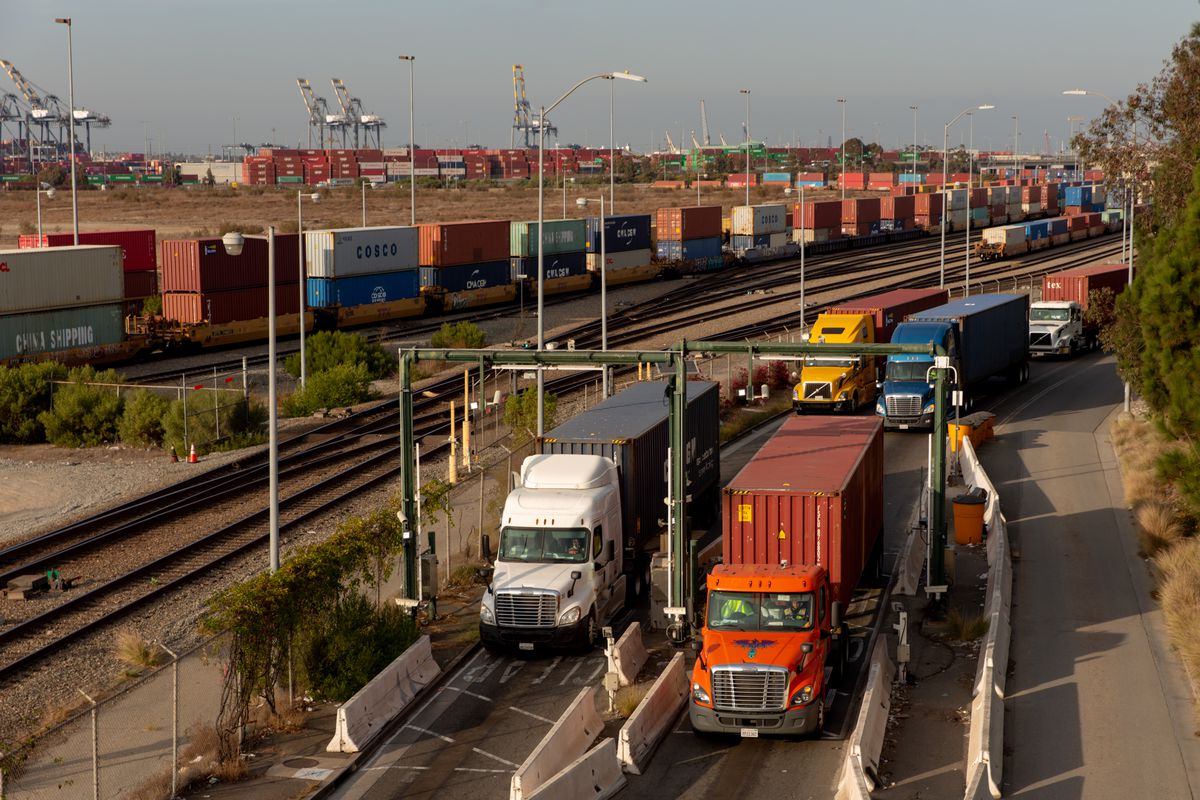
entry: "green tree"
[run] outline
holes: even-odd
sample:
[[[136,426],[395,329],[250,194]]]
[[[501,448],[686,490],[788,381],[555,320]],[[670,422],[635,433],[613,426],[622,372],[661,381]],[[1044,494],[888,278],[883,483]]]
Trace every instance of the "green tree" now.
[[[55,390],[51,409],[38,415],[48,439],[53,444],[66,447],[95,446],[116,440],[118,423],[123,409],[123,400],[114,387],[93,385],[98,383],[115,384],[121,382],[113,369],[99,372],[90,366],[69,370],[66,383]]]
[[[60,380],[66,376],[66,369],[55,361],[9,367],[0,365],[0,442],[21,444],[42,441],[46,433],[38,414],[49,407],[53,380]]]
[[[185,417],[185,400],[173,401],[163,419],[164,434],[163,441],[164,448],[174,448],[182,457],[191,444],[195,444],[198,454],[247,446],[264,441],[264,431],[268,409],[233,393],[201,390],[188,392]]]
[[[431,347],[450,349],[458,348],[469,349],[478,349],[486,346],[488,338],[486,332],[470,321],[463,320],[455,323],[444,322],[439,330],[431,336]]]
[[[517,394],[511,395],[507,398],[504,414],[504,423],[509,427],[517,441],[523,442],[535,435],[537,415],[537,388],[530,387]],[[546,429],[553,427],[556,414],[556,395],[546,391],[543,403],[544,425]]]
[[[389,357],[379,345],[371,343],[361,334],[338,331],[321,331],[306,337],[307,374],[312,376],[340,365],[363,365],[369,378],[375,380],[393,373],[396,367],[393,358]],[[285,360],[285,370],[294,377],[300,377],[300,353],[294,353]]]
[[[127,444],[146,447],[161,445],[165,434],[163,422],[170,405],[167,400],[147,390],[139,389],[126,397],[124,409],[118,425],[118,433],[121,440]]]
[[[205,186],[210,188],[215,186],[216,182],[213,174],[211,168],[207,168],[203,183]]]
[[[308,416],[322,409],[347,407],[375,397],[371,377],[365,364],[359,363],[348,364],[342,363],[308,376],[306,386],[285,399],[282,404],[282,411],[289,416]]]

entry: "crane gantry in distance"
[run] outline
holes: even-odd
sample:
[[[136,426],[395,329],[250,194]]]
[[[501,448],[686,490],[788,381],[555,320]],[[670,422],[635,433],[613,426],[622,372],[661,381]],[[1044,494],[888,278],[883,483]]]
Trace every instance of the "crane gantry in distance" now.
[[[11,61],[0,59],[0,65],[20,91],[20,97],[10,93],[0,95],[0,140],[4,124],[16,123],[14,142],[25,141],[25,155],[31,171],[35,171],[35,164],[47,161],[57,161],[63,154],[62,149],[69,146],[69,125],[81,125],[85,128],[84,146],[86,152],[91,153],[91,127],[106,128],[112,126],[110,117],[82,108],[69,109],[55,94],[48,92],[27,79]],[[22,97],[26,107],[22,108]]]

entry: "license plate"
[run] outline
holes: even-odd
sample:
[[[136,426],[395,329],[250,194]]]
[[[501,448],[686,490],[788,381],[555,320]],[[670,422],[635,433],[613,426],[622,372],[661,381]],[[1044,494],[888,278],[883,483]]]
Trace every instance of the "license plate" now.
[[[740,728],[740,734],[741,738],[759,738],[759,733],[758,729],[754,728]]]
[[[518,649],[524,651],[534,651],[534,644],[531,642],[520,642],[518,645]]]
[[[908,424],[899,424],[897,427],[902,430],[906,430],[910,427],[909,426]]]

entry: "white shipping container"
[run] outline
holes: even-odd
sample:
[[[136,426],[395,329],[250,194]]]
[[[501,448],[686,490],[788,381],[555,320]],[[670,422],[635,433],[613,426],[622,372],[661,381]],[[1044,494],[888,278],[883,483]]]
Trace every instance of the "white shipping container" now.
[[[787,210],[784,204],[764,204],[749,206],[736,206],[732,209],[731,218],[731,234],[736,235],[755,236],[782,233],[786,230],[787,222]]]
[[[359,163],[360,169],[384,169],[386,162],[381,161],[375,162],[369,162],[363,161]]]
[[[969,198],[969,190],[965,189],[955,189],[948,192],[948,207],[952,210],[956,211],[962,209],[966,209]]]
[[[419,177],[423,176],[430,177],[435,177],[439,176],[439,170],[436,166],[432,168],[419,168],[415,169],[414,174]]]
[[[786,231],[782,233],[773,233],[769,235],[769,241],[768,246],[772,248],[777,248],[783,246],[791,241],[791,237],[790,232]]]
[[[967,226],[968,216],[968,212],[965,207],[958,209],[953,209],[947,212],[947,220],[957,229]]]
[[[0,250],[0,314],[34,311],[121,302],[124,294],[123,251],[119,246],[81,245],[40,249]]]
[[[205,180],[210,169],[216,184],[227,184],[242,181],[242,162],[180,162],[175,164],[181,175],[196,175],[201,181]]]
[[[1027,214],[1041,213],[1042,209],[1042,204],[1039,202],[1029,202],[1021,204],[1021,209]]]
[[[652,260],[652,251],[648,249],[611,253],[606,253],[605,271],[635,268],[650,264]],[[592,272],[600,272],[600,257],[598,253],[588,253],[587,258],[587,269]]]
[[[399,147],[395,148],[384,148],[382,152],[384,156],[398,156],[407,158],[409,151],[407,147]]]
[[[308,277],[332,278],[383,273],[419,268],[419,238],[418,227],[392,226],[310,231],[305,231],[305,245]]]
[[[983,241],[988,244],[1002,244],[1008,249],[1014,248],[1024,242],[1025,236],[1025,225],[1008,225],[985,229],[982,233]]]
[[[411,168],[411,162],[386,162],[386,175],[402,175],[406,176],[410,174]]]
[[[465,167],[447,167],[443,166],[440,170],[441,177],[465,177],[466,173]]]
[[[830,236],[830,229],[826,228],[814,229],[807,229],[795,228],[793,231],[793,242],[800,243],[824,242],[829,240]]]

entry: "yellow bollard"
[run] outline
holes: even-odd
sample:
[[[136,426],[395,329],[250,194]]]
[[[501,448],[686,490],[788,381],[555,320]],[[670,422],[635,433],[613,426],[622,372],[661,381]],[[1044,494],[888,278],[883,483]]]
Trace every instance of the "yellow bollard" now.
[[[469,471],[471,467],[470,418],[470,389],[469,382],[470,370],[464,370],[463,437],[462,460],[462,465]]]
[[[451,485],[457,483],[457,466],[456,462],[457,450],[456,434],[455,413],[455,403],[452,399],[450,402],[450,456],[449,463],[448,480]]]

